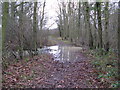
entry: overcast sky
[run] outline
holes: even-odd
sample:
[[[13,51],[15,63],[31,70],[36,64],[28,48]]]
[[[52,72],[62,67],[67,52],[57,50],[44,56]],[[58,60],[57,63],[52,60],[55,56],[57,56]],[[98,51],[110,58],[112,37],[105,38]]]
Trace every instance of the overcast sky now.
[[[48,19],[47,26],[51,26],[50,29],[57,28],[57,24],[55,23],[55,21],[57,19],[57,14],[56,11],[57,11],[58,3],[57,0],[46,0],[46,7],[45,8],[46,8],[47,15],[49,19]],[[54,23],[54,24],[53,24]],[[52,25],[52,26],[51,26]]]

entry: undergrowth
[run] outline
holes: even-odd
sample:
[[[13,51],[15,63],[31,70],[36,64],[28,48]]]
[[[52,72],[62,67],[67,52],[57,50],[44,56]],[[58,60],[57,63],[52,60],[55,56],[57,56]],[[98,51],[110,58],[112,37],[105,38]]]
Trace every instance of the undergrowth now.
[[[118,80],[118,76],[119,78],[118,73],[118,61],[117,56],[113,51],[109,51],[109,53],[107,54],[100,55],[100,51],[98,50],[92,50],[88,53],[94,58],[91,63],[92,63],[92,64],[95,68],[97,70],[98,80],[99,78],[101,82],[106,83],[106,81],[109,86],[109,88],[116,88],[120,87],[120,80]]]

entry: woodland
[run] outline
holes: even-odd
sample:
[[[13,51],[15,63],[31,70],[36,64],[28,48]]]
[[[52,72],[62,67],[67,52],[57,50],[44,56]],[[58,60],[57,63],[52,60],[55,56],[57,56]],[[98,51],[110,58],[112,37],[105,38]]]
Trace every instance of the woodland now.
[[[19,1],[13,2],[9,0],[9,2],[0,2],[0,10],[2,22],[1,27],[2,41],[1,43],[2,47],[1,52],[2,50],[2,88],[63,88],[116,88],[120,87],[120,79],[119,75],[120,71],[120,27],[119,22],[120,24],[120,1],[116,2],[109,1],[107,2],[98,2],[94,0],[94,2],[86,1],[88,2],[82,2],[81,0],[75,1],[68,0],[67,2],[57,0],[57,7],[56,11],[57,15],[55,22],[57,24],[57,28],[50,29],[50,26],[47,26],[48,19],[46,7],[47,5],[47,0],[43,0],[36,2],[27,2],[24,0],[21,2]]]

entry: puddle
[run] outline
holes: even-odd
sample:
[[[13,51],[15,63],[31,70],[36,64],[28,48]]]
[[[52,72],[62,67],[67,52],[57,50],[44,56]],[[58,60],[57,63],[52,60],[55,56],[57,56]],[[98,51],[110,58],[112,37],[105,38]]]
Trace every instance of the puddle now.
[[[62,62],[68,62],[75,61],[79,58],[78,57],[75,52],[79,51],[83,48],[79,47],[69,46],[60,46],[56,45],[56,46],[45,47],[42,49],[41,50],[42,53],[48,53],[53,55],[55,61],[56,60]]]
[[[57,46],[52,46],[46,47],[46,46],[42,48],[38,48],[38,50],[37,48],[39,56],[40,54],[45,53],[52,54],[54,58],[54,60],[62,62],[70,62],[75,61],[79,59],[80,59],[76,53],[77,52],[81,50],[82,48],[82,47],[68,46],[63,46],[55,45]],[[28,51],[24,51],[23,55],[25,56],[29,56],[29,55]],[[19,53],[17,52],[14,54],[18,57],[19,57]]]

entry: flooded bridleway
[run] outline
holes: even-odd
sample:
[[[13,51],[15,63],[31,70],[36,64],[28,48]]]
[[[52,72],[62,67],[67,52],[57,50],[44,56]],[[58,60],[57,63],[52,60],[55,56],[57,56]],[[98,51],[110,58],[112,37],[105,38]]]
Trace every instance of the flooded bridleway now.
[[[51,54],[53,57],[54,62],[52,63],[52,67],[47,69],[49,70],[48,71],[50,75],[49,76],[46,80],[47,84],[42,85],[42,87],[46,87],[53,88],[53,87],[58,88],[90,88],[94,87],[93,88],[97,87],[97,86],[94,79],[95,79],[94,74],[91,72],[93,72],[92,67],[89,62],[90,61],[87,56],[82,53],[83,48],[81,47],[77,47],[73,45],[64,43],[63,41],[58,40],[58,41],[57,45],[45,47],[39,50],[39,53],[44,53]]]
[[[90,62],[92,59],[84,52],[85,50],[87,51],[88,49],[81,47],[77,47],[74,45],[66,41],[62,41],[61,39],[55,39],[53,38],[51,39],[56,41],[56,45],[48,46],[46,46],[42,48],[38,48],[38,55],[37,55],[32,58],[28,59],[28,61],[22,60],[20,62],[16,62],[16,64],[11,65],[9,69],[5,72],[11,72],[14,74],[4,74],[4,78],[7,80],[3,83],[4,86],[11,87],[25,87],[44,88],[96,88],[101,87],[100,83],[98,82],[97,77],[94,71],[95,71]]]
[[[80,51],[81,49],[82,51],[82,47],[69,46],[65,46],[61,45],[63,46],[59,45],[57,45],[53,46],[45,47],[39,50],[42,51],[39,53],[47,53],[53,55],[54,60],[57,61],[65,63],[66,62],[72,62],[77,61],[81,59],[82,60],[86,58],[83,57],[79,58],[79,57],[76,53]]]
[[[57,41],[57,44],[53,46],[44,46],[44,47],[40,49],[38,47],[38,54],[45,53],[51,54],[53,56],[53,60],[58,61],[63,63],[68,62],[73,62],[77,61],[84,60],[87,58],[82,55],[83,56],[79,56],[82,54],[78,54],[84,49],[81,47],[77,47],[69,43],[69,44],[62,41],[63,40],[56,40],[55,38],[55,41]]]

